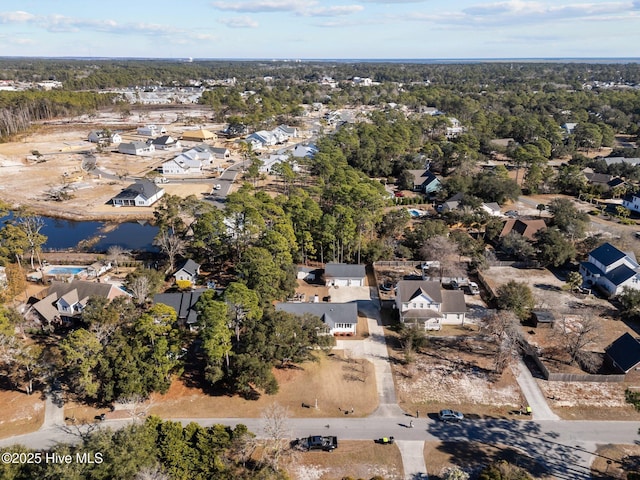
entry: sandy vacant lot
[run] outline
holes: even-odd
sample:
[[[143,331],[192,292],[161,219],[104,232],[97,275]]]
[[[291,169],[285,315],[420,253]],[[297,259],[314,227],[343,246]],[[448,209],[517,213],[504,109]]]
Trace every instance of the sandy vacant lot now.
[[[0,432],[0,438],[31,432],[39,429],[44,419],[45,404],[38,392],[30,396],[20,392],[0,390]]]
[[[87,138],[90,131],[106,127],[120,131],[124,142],[145,141],[149,138],[136,134],[136,126],[154,122],[165,125],[169,135],[179,138],[183,131],[203,127],[219,132],[221,125],[211,124],[187,125],[183,123],[163,123],[170,121],[171,115],[165,116],[159,111],[142,117],[144,121],[139,124],[135,115],[123,121],[116,113],[106,114],[90,119],[86,117],[78,119],[35,125],[31,131],[12,142],[0,144],[0,198],[16,206],[27,205],[40,214],[48,214],[71,218],[98,218],[102,219],[147,218],[152,217],[152,208],[114,208],[108,203],[110,199],[133,181],[133,177],[141,177],[177,155],[181,150],[167,151],[157,151],[147,156],[135,156],[120,154],[115,146],[107,147],[100,152]],[[218,160],[199,176],[206,183],[185,185],[179,184],[164,185],[167,193],[184,196],[191,194],[199,196],[210,191],[219,166],[224,168],[230,164]],[[48,200],[47,192],[67,186],[72,198],[61,202]],[[233,144],[227,144],[223,139],[207,142],[215,146],[225,146],[234,152]],[[92,158],[95,158],[96,168],[107,175],[102,177],[97,170],[91,170]],[[183,142],[183,147],[195,146],[195,142]]]

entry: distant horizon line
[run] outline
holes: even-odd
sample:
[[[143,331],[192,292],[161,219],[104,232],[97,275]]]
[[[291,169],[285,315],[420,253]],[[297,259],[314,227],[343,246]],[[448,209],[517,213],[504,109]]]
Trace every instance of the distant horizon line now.
[[[0,59],[35,59],[58,60],[124,60],[173,61],[190,63],[202,61],[259,62],[276,62],[299,63],[313,62],[364,63],[407,63],[426,64],[449,63],[483,63],[500,62],[543,63],[547,62],[556,63],[640,63],[640,57],[469,57],[447,58],[306,58],[284,57],[280,58],[266,57],[224,57],[220,58],[212,57],[147,57],[97,56],[29,56],[19,55],[13,56],[1,55]]]

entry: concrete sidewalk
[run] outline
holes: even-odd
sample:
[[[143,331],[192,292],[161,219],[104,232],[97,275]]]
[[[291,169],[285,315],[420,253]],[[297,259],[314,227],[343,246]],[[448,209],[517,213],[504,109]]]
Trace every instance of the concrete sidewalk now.
[[[521,358],[516,368],[511,368],[514,374],[523,394],[532,410],[532,418],[538,421],[551,420],[557,420],[561,419],[550,409],[545,398],[532,374]]]

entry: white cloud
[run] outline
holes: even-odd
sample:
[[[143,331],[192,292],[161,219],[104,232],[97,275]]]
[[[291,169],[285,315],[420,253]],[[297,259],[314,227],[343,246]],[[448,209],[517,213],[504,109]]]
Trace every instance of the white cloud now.
[[[221,19],[217,20],[221,23],[231,28],[256,28],[260,25],[257,22],[249,17],[244,16],[242,17],[236,17]]]
[[[404,21],[411,20],[437,23],[442,27],[453,25],[473,27],[512,26],[527,24],[549,23],[560,20],[621,19],[627,18],[635,13],[631,2],[576,3],[563,5],[535,1],[519,0],[507,0],[499,2],[477,4],[459,11],[439,12],[434,14],[419,12],[397,18]]]
[[[36,16],[24,11],[16,11],[14,12],[0,12],[0,23],[4,24],[25,23],[30,22],[35,20]]]
[[[313,8],[309,9],[306,13],[302,13],[302,15],[309,16],[313,16],[332,17],[339,16],[348,15],[359,12],[364,10],[364,7],[360,5],[347,5],[345,6],[337,6],[325,7]]]
[[[242,2],[236,1],[226,1],[217,1],[210,3],[213,7],[219,10],[252,13],[277,12],[298,12],[319,4],[314,0],[266,0],[246,1]]]

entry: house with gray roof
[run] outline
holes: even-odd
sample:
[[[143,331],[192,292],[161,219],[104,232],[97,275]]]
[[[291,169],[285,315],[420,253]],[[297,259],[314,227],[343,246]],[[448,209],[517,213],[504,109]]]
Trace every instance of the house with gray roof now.
[[[461,290],[444,290],[439,281],[417,280],[402,280],[397,283],[396,306],[402,323],[411,323],[424,325],[425,330],[439,330],[444,324],[459,325],[464,325],[467,310],[464,295]]]
[[[196,304],[205,290],[195,290],[195,291],[163,293],[154,295],[153,300],[154,304],[164,304],[176,310],[178,322],[192,330],[197,329],[198,317]]]
[[[413,175],[414,179],[413,184],[413,190],[421,192],[427,194],[438,191],[441,187],[441,182],[433,173],[428,170],[422,169],[417,170],[408,170]]]
[[[632,252],[626,253],[607,242],[590,252],[588,256],[588,260],[580,264],[579,271],[583,278],[584,285],[590,288],[597,287],[609,296],[614,296],[622,292],[624,287],[640,290],[640,266],[637,262],[635,256]]]
[[[103,145],[118,144],[122,142],[122,136],[117,132],[111,132],[107,130],[94,130],[89,133],[88,137],[88,141],[96,144]]]
[[[325,265],[324,278],[326,286],[365,286],[365,279],[366,275],[365,266],[361,265],[340,263],[328,263]]]
[[[32,305],[31,309],[39,315],[40,319],[50,324],[60,323],[78,318],[87,304],[89,299],[94,296],[101,297],[111,300],[120,296],[129,296],[126,292],[114,285],[106,283],[101,283],[77,280],[71,282],[53,281],[48,289],[46,297]]]
[[[191,259],[188,259],[182,263],[177,270],[173,275],[176,281],[183,280],[189,281],[195,285],[197,277],[200,273],[200,264],[199,264]]]
[[[144,142],[138,141],[132,142],[123,142],[118,145],[118,152],[120,153],[132,155],[141,155],[150,154],[155,151],[155,146],[152,144],[148,144]]]
[[[275,304],[276,310],[290,313],[298,316],[302,316],[307,314],[319,317],[327,327],[329,335],[345,335],[350,336],[356,334],[357,320],[357,302],[341,303],[296,303],[284,302]]]
[[[140,179],[126,188],[117,195],[111,199],[113,206],[136,206],[147,207],[152,205],[164,195],[165,191],[153,182],[146,179]]]

